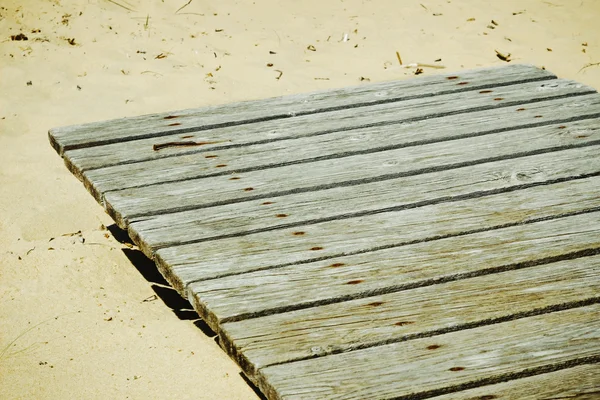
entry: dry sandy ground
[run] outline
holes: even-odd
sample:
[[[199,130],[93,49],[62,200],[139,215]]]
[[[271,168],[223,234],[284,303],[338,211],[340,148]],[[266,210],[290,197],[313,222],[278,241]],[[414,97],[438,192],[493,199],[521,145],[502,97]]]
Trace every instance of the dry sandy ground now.
[[[251,399],[257,396],[239,374],[239,369],[219,348],[209,333],[199,328],[187,306],[163,286],[152,265],[113,232],[103,229],[112,223],[48,145],[46,132],[51,127],[306,91],[413,77],[415,68],[401,69],[395,56],[398,50],[404,62],[443,65],[446,71],[503,64],[494,51],[511,54],[511,60],[543,66],[559,75],[600,88],[600,63],[600,46],[600,0],[491,0],[367,0],[241,1],[191,0],[151,0],[0,0],[0,399],[122,399],[184,398],[205,399]],[[422,68],[425,75],[445,70]],[[22,32],[29,40],[11,40]]]

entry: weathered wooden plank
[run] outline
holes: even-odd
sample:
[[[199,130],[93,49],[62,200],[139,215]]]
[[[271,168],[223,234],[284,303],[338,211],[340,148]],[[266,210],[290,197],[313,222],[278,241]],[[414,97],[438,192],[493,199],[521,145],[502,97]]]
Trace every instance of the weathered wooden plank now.
[[[384,151],[373,154],[363,154],[337,159],[328,159],[305,164],[299,164],[247,172],[242,174],[218,176],[128,189],[105,193],[105,208],[120,226],[125,228],[129,220],[137,217],[203,208],[207,206],[268,198],[288,194],[319,190],[341,186],[354,186],[376,180],[381,180],[441,170],[513,156],[545,151],[549,149],[583,145],[597,141],[600,136],[598,120],[585,120],[505,132],[501,134],[472,137]]]
[[[336,220],[298,227],[258,233],[252,235],[220,239],[218,247],[210,241],[159,249],[155,254],[155,260],[161,271],[171,278],[175,275],[183,276],[181,268],[193,269],[193,275],[199,280],[304,262],[335,257],[345,254],[370,251],[379,248],[396,246],[403,243],[426,240],[449,235],[455,235],[478,229],[489,229],[509,224],[525,223],[539,218],[550,218],[554,216],[594,209],[600,205],[596,190],[600,177],[594,177],[534,187],[516,191],[452,202],[435,204],[412,209],[387,212],[353,218]],[[172,280],[174,286],[182,285]],[[293,234],[301,231],[305,234]]]
[[[307,360],[272,366],[259,370],[258,386],[271,399],[339,399],[392,398],[397,399],[420,398],[483,385],[560,369],[576,365],[600,361],[600,305],[595,305],[545,314],[447,334]]]
[[[152,144],[146,140],[121,143],[119,147],[111,146],[113,153],[108,159],[119,165],[124,159],[135,157],[144,162],[143,155],[154,161],[140,164],[139,169],[164,169],[165,165],[170,169],[178,170],[176,163],[180,160],[185,165],[194,164],[198,170],[191,169],[182,177],[198,176],[233,171],[242,166],[228,165],[215,170],[215,164],[222,165],[243,154],[245,158],[255,161],[254,166],[260,165],[260,159],[254,160],[255,153],[259,155],[278,145],[284,148],[283,160],[300,150],[305,157],[316,151],[316,156],[327,153],[317,145],[311,152],[313,142],[328,139],[331,134],[321,139],[323,132],[337,132],[355,128],[404,121],[416,121],[462,113],[506,108],[512,105],[525,110],[532,103],[549,98],[594,93],[593,89],[574,82],[559,80],[548,82],[539,82],[460,93],[362,107],[358,109],[345,109],[281,120],[274,120],[197,132],[201,136],[194,141],[204,144],[192,150],[188,148],[168,148],[156,151],[156,146],[171,143],[192,140],[186,135],[179,134],[154,139]],[[98,163],[101,154],[96,147],[65,152],[69,167],[78,176],[82,170],[89,169],[90,161]],[[361,134],[369,133],[377,139],[372,144],[380,147],[396,143],[394,139],[381,134],[382,128],[372,129]],[[214,150],[235,147],[227,151],[217,153],[219,160],[203,158],[210,145]],[[541,110],[530,117],[553,118],[551,110]],[[286,138],[305,138],[304,141],[293,140],[284,144],[276,142]],[[171,150],[171,154],[189,155],[172,159],[164,153],[167,149]],[[438,136],[451,136],[455,133],[441,130]],[[127,166],[113,166],[116,175]],[[263,144],[256,147],[246,148],[253,143]],[[174,179],[183,176],[175,175],[164,179]],[[110,166],[106,159],[101,167]],[[571,99],[572,104],[577,104],[577,99]],[[540,122],[529,119],[529,123]],[[370,142],[364,139],[363,145]],[[341,146],[343,152],[348,150]],[[348,144],[356,144],[349,140]],[[293,148],[291,152],[284,151]],[[140,185],[146,184],[141,180]],[[569,117],[573,116],[573,109]]]
[[[313,154],[304,147],[320,140],[326,148],[317,150],[335,153],[339,148],[330,148],[332,144],[339,147],[340,136],[351,144],[374,147],[382,146],[386,141],[394,145],[423,143],[463,135],[478,135],[494,129],[510,129],[525,125],[542,124],[598,112],[599,95],[595,93],[565,99],[541,101],[513,107],[497,107],[482,111],[471,110],[467,119],[463,113],[406,122],[405,118],[393,108],[363,107],[350,118],[333,118],[341,113],[328,113],[328,117],[315,120],[314,116],[268,121],[240,126],[217,128],[209,130],[176,134],[162,137],[124,142],[67,151],[64,155],[68,168],[81,179],[81,171],[138,162],[198,153],[216,157],[208,158],[217,164],[223,160],[227,165],[224,170],[234,171],[249,167],[243,162],[250,162],[250,166],[272,163],[274,152],[292,145],[306,150],[299,154],[287,154],[289,161],[300,160]],[[167,147],[157,151],[152,148],[157,144],[178,141],[193,141],[204,145],[193,147]],[[441,111],[430,105],[425,109],[433,115],[448,112],[451,105],[444,103]],[[381,128],[383,124],[397,124],[394,130]],[[257,150],[262,148],[269,152],[270,159],[264,160],[265,153]],[[252,153],[252,159],[239,158],[240,154],[247,154]],[[365,111],[376,109],[381,113],[374,116]],[[306,120],[319,123],[303,124],[297,122]],[[257,147],[248,145],[259,142],[263,145]],[[402,110],[404,102],[395,104]],[[538,92],[531,92],[528,96],[535,96]],[[327,133],[323,138],[313,137]],[[479,109],[481,104],[476,104],[474,109]],[[368,128],[358,129],[361,125]],[[504,104],[494,101],[499,106]],[[223,138],[230,140],[223,143]],[[369,126],[375,124],[380,128]]]
[[[152,137],[160,137],[176,131],[181,132],[245,123],[269,119],[278,119],[350,107],[438,95],[451,92],[481,89],[494,86],[553,79],[557,78],[552,74],[529,65],[513,65],[508,67],[497,68],[485,68],[453,74],[447,74],[403,81],[390,82],[274,98],[263,100],[243,102],[126,118],[53,129],[49,133],[49,138],[52,145],[61,156],[66,150]]]
[[[532,101],[531,96],[546,96],[555,90],[560,91],[560,84],[571,85],[565,81],[552,81],[556,88],[540,91],[519,86],[503,88],[507,93],[480,94],[477,90],[471,97],[464,94],[442,96],[406,102],[402,108],[391,109],[389,104],[372,107],[361,108],[361,117],[356,117],[356,110],[347,110],[335,112],[341,116],[319,114],[296,118],[286,121],[271,121],[267,132],[277,131],[298,137],[302,132],[335,130],[327,134],[225,149],[219,151],[203,152],[90,170],[83,173],[82,177],[86,186],[98,201],[103,192],[218,175],[227,175],[297,163],[306,163],[321,159],[346,158],[353,154],[361,154],[403,147],[430,140],[439,141],[466,135],[475,136],[478,131],[497,131],[507,126],[518,127],[519,118],[505,115],[495,115],[495,121],[490,113],[482,116],[478,113],[461,116],[470,122],[471,131],[458,121],[447,121],[437,116],[460,112],[468,112],[489,106],[520,97]],[[581,100],[577,97],[563,100],[562,104],[553,103],[551,107],[529,114],[528,126],[555,121],[560,125],[566,119],[573,119],[578,114],[600,116],[600,95],[596,94]],[[378,124],[387,117],[408,121],[420,118],[428,123],[414,126],[409,123],[345,130],[353,127]],[[256,137],[258,132],[268,133],[260,126],[249,126],[235,127],[241,137]],[[514,112],[529,107],[517,99],[517,106],[509,107],[511,114],[519,115],[527,111]],[[202,143],[213,141],[227,141],[222,138],[200,139]],[[129,149],[123,144],[121,152],[132,153],[137,149]],[[458,129],[446,129],[453,122],[457,122]],[[532,83],[530,87],[539,89],[540,83]],[[474,128],[474,121],[479,123],[478,128]],[[73,171],[78,176],[77,166]],[[493,101],[499,98],[505,99],[501,101]]]
[[[286,195],[268,200],[274,203],[265,207],[264,200],[244,202],[212,207],[209,214],[204,210],[195,210],[145,217],[133,221],[128,227],[129,235],[151,259],[156,249],[207,239],[211,237],[240,234],[304,224],[362,214],[393,208],[411,208],[429,203],[448,201],[451,197],[464,196],[470,193],[497,190],[507,190],[512,187],[578,176],[600,172],[599,149],[597,145],[499,161],[382,181],[371,182],[358,186],[343,186],[325,190]],[[277,214],[288,216],[275,220],[271,217]],[[600,122],[596,126],[600,132]]]
[[[565,400],[569,399],[580,400],[597,400],[600,396],[600,364],[595,363],[583,365],[510,381],[448,394],[440,396],[436,396],[434,400],[521,400],[538,400],[542,399],[551,400]]]
[[[472,278],[333,304],[223,324],[220,331],[221,344],[243,369],[247,375],[252,375],[262,367],[364,348],[421,337],[439,334],[545,312],[600,301],[600,256],[596,255]],[[406,269],[424,267],[423,265],[407,265]],[[545,248],[540,248],[537,257],[543,257]],[[451,263],[458,269],[462,266]]]
[[[600,248],[600,213],[595,212],[523,225],[430,241],[326,260],[203,281],[191,284],[189,288],[189,296],[199,314],[217,333],[224,322],[323,305],[439,283],[477,275],[552,262],[562,258],[591,253]],[[184,294],[184,283],[195,279],[194,269],[183,268],[176,271],[179,291]]]

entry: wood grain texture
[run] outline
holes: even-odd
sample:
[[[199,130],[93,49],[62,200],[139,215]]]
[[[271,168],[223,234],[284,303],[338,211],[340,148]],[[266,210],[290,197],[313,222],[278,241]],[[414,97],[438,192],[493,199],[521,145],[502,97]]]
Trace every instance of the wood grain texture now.
[[[272,98],[264,100],[244,102],[119,119],[53,129],[49,133],[49,138],[52,145],[61,156],[66,150],[153,137],[159,137],[174,131],[197,130],[269,119],[280,119],[304,114],[322,112],[351,106],[371,104],[438,95],[450,92],[480,89],[496,85],[500,82],[507,85],[522,82],[555,79],[553,74],[529,65],[512,65],[508,67],[485,68],[453,74],[446,74],[403,81],[388,82],[319,92]]]
[[[451,331],[515,318],[516,315],[529,315],[574,304],[579,305],[591,299],[600,303],[600,256],[596,255],[544,265],[498,273],[349,301],[258,318],[223,324],[220,332],[221,344],[243,369],[247,375],[254,375],[255,371],[262,367],[332,354]],[[406,268],[418,268],[418,265],[410,265]]]
[[[213,238],[314,223],[328,219],[344,218],[363,215],[393,208],[412,208],[430,203],[441,202],[475,193],[504,190],[534,183],[562,179],[600,172],[597,146],[580,148],[480,164],[381,181],[366,183],[359,186],[345,186],[322,190],[212,207],[209,213],[205,209],[143,217],[133,221],[128,227],[129,235],[150,259],[156,249]],[[283,218],[273,219],[273,215],[287,215]],[[596,128],[600,133],[600,123]],[[265,205],[265,200],[273,203]],[[501,149],[493,146],[494,151]]]
[[[578,400],[597,400],[600,396],[600,364],[591,364],[581,365],[570,368],[519,379],[434,397],[434,400],[565,400],[569,399]]]
[[[414,244],[349,256],[337,257],[332,259],[203,281],[190,285],[190,292],[195,308],[216,333],[224,322],[330,304],[335,308],[342,301],[382,294],[485,274],[552,262],[564,255],[584,255],[588,249],[600,249],[600,213],[596,212],[506,228]],[[184,280],[194,280],[193,270],[185,269],[177,275]]]
[[[540,101],[536,96],[543,92],[528,92],[527,104],[507,107],[500,101],[493,101],[494,108],[476,112],[482,105],[477,101],[466,119],[464,113],[442,116],[451,112],[465,111],[459,107],[462,101],[436,103],[410,102],[394,103],[388,106],[368,107],[341,112],[329,112],[326,118],[319,119],[312,115],[289,119],[265,121],[246,125],[180,133],[159,138],[144,139],[66,151],[64,156],[69,168],[78,177],[82,171],[116,165],[127,165],[142,161],[177,158],[168,162],[177,162],[178,156],[202,153],[199,157],[216,156],[208,158],[216,165],[223,159],[228,165],[223,169],[229,171],[273,162],[272,158],[265,160],[263,149],[273,155],[290,146],[302,149],[316,141],[321,142],[325,149],[316,148],[321,152],[336,153],[337,149],[330,146],[343,138],[349,141],[345,146],[361,144],[373,148],[389,143],[396,145],[420,143],[468,134],[479,134],[494,129],[509,129],[525,125],[546,123],[557,120],[571,118],[576,114],[598,113],[598,98],[596,94],[578,96],[566,99]],[[190,147],[167,147],[157,151],[153,149],[153,145],[178,141],[193,141],[202,145]],[[299,161],[310,155],[309,150],[298,154],[286,154],[294,157],[288,161]],[[471,95],[476,101],[495,94],[476,91]],[[398,126],[391,130],[374,129],[373,124],[378,126],[393,124]],[[427,104],[423,110],[412,110],[407,106],[411,104]],[[412,111],[413,119],[409,122],[402,111]],[[438,117],[425,120],[414,120],[423,115]],[[240,157],[252,153],[252,159]]]
[[[373,154],[361,154],[343,158],[328,159],[305,164],[292,165],[231,175],[218,176],[109,192],[105,194],[105,206],[109,213],[121,227],[126,228],[128,220],[142,216],[152,215],[204,208],[208,206],[260,199],[286,194],[316,191],[339,186],[355,186],[372,181],[436,171],[513,156],[545,151],[555,148],[566,148],[596,142],[599,137],[598,120],[585,120],[506,132],[499,134],[474,137],[383,151]]]
[[[376,399],[393,398],[397,399],[422,398],[426,395],[436,394],[497,382],[522,375],[532,375],[579,363],[600,362],[600,304],[551,313],[427,338],[419,339],[287,364],[272,366],[259,370],[258,385],[270,399]]]
[[[194,270],[195,280],[199,280],[269,268],[330,258],[352,253],[356,253],[418,241],[429,240],[449,235],[456,235],[476,230],[497,228],[509,224],[519,224],[538,219],[590,210],[598,207],[598,195],[595,189],[600,182],[600,177],[594,177],[534,187],[516,191],[452,202],[435,204],[412,209],[380,213],[356,218],[336,220],[304,226],[257,233],[252,235],[220,239],[217,247],[210,241],[159,249],[155,254],[157,265],[170,279],[174,275],[183,276],[182,269]],[[298,231],[304,231],[305,235],[293,235]]]

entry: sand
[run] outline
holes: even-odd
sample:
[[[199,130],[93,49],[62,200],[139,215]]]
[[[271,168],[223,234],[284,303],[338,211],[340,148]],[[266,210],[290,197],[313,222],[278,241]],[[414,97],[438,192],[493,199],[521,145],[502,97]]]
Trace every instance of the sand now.
[[[64,166],[47,141],[48,128],[150,113],[381,81],[413,78],[417,68],[401,68],[395,54],[398,50],[404,64],[419,63],[446,67],[442,69],[422,67],[422,75],[503,64],[494,51],[510,56],[511,62],[541,65],[563,78],[573,79],[600,89],[600,2],[596,0],[513,1],[447,0],[236,1],[188,0],[0,0],[0,399],[124,399],[254,399],[258,396],[242,378],[238,367],[226,356],[186,304],[170,291],[149,262],[112,227],[112,221]]]

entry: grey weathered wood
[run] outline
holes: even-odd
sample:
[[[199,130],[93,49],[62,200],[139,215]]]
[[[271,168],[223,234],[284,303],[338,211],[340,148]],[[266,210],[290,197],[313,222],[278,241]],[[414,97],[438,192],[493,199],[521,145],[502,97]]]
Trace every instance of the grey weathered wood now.
[[[600,95],[562,99],[562,103],[551,103],[546,109],[526,110],[531,105],[522,103],[547,97],[555,92],[559,96],[564,91],[577,93],[587,88],[572,89],[579,84],[559,81],[549,83],[533,83],[528,87],[512,87],[500,88],[499,93],[481,94],[476,91],[470,97],[464,93],[408,101],[400,108],[391,108],[390,104],[361,108],[360,117],[356,115],[356,110],[343,110],[326,117],[320,114],[280,121],[269,121],[270,127],[252,125],[235,128],[242,137],[257,137],[259,132],[266,135],[273,130],[295,136],[307,131],[334,131],[328,134],[213,151],[209,153],[203,152],[109,167],[91,170],[83,173],[83,181],[96,199],[101,200],[101,193],[133,187],[142,187],[156,184],[204,177],[214,175],[223,175],[279,166],[294,162],[309,162],[321,158],[339,158],[358,153],[373,152],[406,146],[412,143],[447,140],[465,135],[474,135],[478,132],[519,127],[519,122],[526,125],[548,123],[555,120],[560,125],[566,119],[572,119],[575,110],[582,115],[600,116]],[[513,102],[519,104],[508,108],[511,114],[523,115],[522,119],[501,113],[493,118],[491,114],[474,113],[475,109],[496,106],[504,102]],[[349,128],[379,123],[387,118],[408,121],[416,119],[427,119],[427,124],[407,123],[347,130]],[[454,116],[441,119],[436,116],[466,111],[474,112],[469,115],[470,126],[461,126]],[[121,151],[129,153],[138,151],[123,144]],[[232,133],[211,140],[226,142]],[[555,85],[556,87],[541,91],[542,85]],[[211,138],[200,138],[199,142],[208,142]],[[501,97],[503,101],[493,101]],[[93,152],[94,148],[86,150]]]
[[[399,101],[412,98],[438,95],[450,92],[481,89],[500,84],[508,85],[525,82],[556,79],[552,73],[527,65],[512,65],[504,68],[485,68],[453,74],[446,74],[410,80],[389,82],[303,94],[272,98],[264,100],[244,102],[126,118],[53,129],[49,133],[49,138],[52,145],[60,155],[67,150],[151,137],[159,137],[174,131],[181,131],[187,129],[205,129],[216,126],[239,124],[267,119],[291,117],[297,115],[319,112],[363,104],[374,104],[387,101]]]
[[[598,113],[599,96],[595,94],[578,96],[566,99],[538,101],[539,92],[530,92],[525,105],[507,107],[501,102],[493,101],[497,107],[481,111],[471,110],[467,119],[463,113],[432,119],[401,122],[407,118],[397,110],[407,109],[406,102],[394,103],[396,107],[367,107],[352,111],[351,118],[338,118],[349,113],[329,113],[327,118],[317,118],[313,115],[281,120],[273,120],[239,126],[219,128],[202,131],[175,134],[159,138],[143,139],[67,151],[64,155],[65,161],[74,174],[81,178],[81,171],[116,165],[128,165],[137,162],[199,153],[218,157],[212,159],[214,165],[224,162],[228,165],[222,169],[229,171],[273,162],[274,152],[290,146],[301,148],[320,140],[327,148],[317,150],[335,153],[338,149],[330,149],[331,143],[339,146],[342,141],[350,141],[343,146],[362,144],[373,148],[388,143],[395,145],[417,143],[468,134],[478,134],[494,129],[509,129],[534,123],[541,124],[556,120],[573,118],[574,114]],[[205,144],[195,147],[169,147],[156,151],[152,148],[156,144],[178,141],[192,141]],[[424,110],[432,115],[447,113],[463,101],[442,104],[442,108],[428,104]],[[293,160],[301,160],[305,157],[312,156],[312,152],[306,150],[299,154],[285,154]],[[396,124],[393,130],[382,128],[357,128],[374,124]],[[271,158],[266,162],[260,149],[266,149]],[[251,159],[239,158],[249,153],[253,153]],[[481,94],[476,91],[475,99],[481,99]],[[258,142],[264,142],[261,146],[249,146]],[[329,132],[324,138],[313,137]],[[480,109],[482,104],[476,103],[474,109]],[[365,111],[378,111],[377,115]]]
[[[593,89],[528,66],[511,66],[448,75],[145,116],[50,130],[50,140],[69,168],[154,261],[165,276],[220,336],[222,345],[270,398],[414,398],[437,396],[445,393],[486,396],[484,388],[518,397],[546,375],[569,379],[570,390],[540,389],[537,394],[570,395],[578,380],[570,373],[576,365],[600,361],[600,199],[597,190],[600,184],[600,96]],[[203,142],[192,147],[153,147],[180,141]],[[505,379],[518,382],[512,389],[500,386]]]
[[[462,391],[435,397],[435,400],[536,400],[542,399],[551,400],[565,400],[569,399],[580,400],[597,400],[600,396],[600,364],[594,363],[579,366],[510,381]]]
[[[514,318],[518,315],[529,315],[563,307],[577,305],[591,301],[600,302],[600,256],[596,255],[538,266],[488,275],[419,288],[252,319],[223,324],[220,332],[221,344],[250,377],[259,369],[266,366],[337,353],[477,326]],[[406,269],[418,269],[420,265],[405,265]],[[458,271],[462,267],[449,261]],[[545,248],[541,247],[538,254],[543,256]],[[510,263],[510,254],[505,261]]]
[[[109,213],[121,227],[125,228],[128,220],[139,216],[154,215],[191,209],[200,209],[207,206],[275,196],[288,193],[321,190],[329,187],[346,186],[405,175],[412,175],[429,171],[440,170],[471,163],[480,163],[496,158],[531,152],[539,152],[552,148],[574,146],[596,141],[600,138],[597,120],[584,120],[533,128],[504,132],[500,134],[473,137],[384,151],[373,154],[363,154],[337,159],[332,159],[236,174],[237,180],[231,180],[233,175],[218,176],[123,190],[105,193],[105,206]]]
[[[324,190],[293,194],[278,197],[212,207],[209,214],[203,209],[145,217],[133,221],[128,227],[129,235],[151,259],[156,249],[222,236],[302,224],[374,212],[395,207],[413,208],[426,203],[439,202],[477,192],[507,189],[534,183],[562,179],[600,172],[599,150],[598,146],[585,147],[493,162],[382,181],[367,183],[358,186],[344,186]],[[265,200],[272,201],[272,205],[264,206]],[[288,215],[274,220],[273,215]],[[600,133],[600,123],[596,123],[597,129]],[[492,147],[497,150],[503,147]]]
[[[568,217],[425,242],[326,260],[203,281],[190,285],[189,294],[195,308],[212,329],[218,332],[223,322],[317,306],[439,283],[471,276],[544,263],[559,259],[565,254],[578,255],[600,250],[600,211]],[[184,269],[175,272],[178,278],[180,292],[184,293],[184,282],[197,279],[194,269]],[[334,308],[343,306],[334,304]]]
[[[547,185],[539,186],[516,191],[452,202],[435,204],[412,209],[388,212],[348,219],[335,220],[316,224],[259,233],[246,236],[228,238],[219,240],[218,245],[211,241],[159,249],[155,254],[157,264],[168,277],[182,276],[182,269],[193,269],[197,280],[205,279],[279,266],[338,256],[343,254],[361,252],[408,242],[426,240],[447,235],[455,235],[478,229],[490,229],[508,224],[517,224],[538,219],[593,209],[599,207],[596,189],[600,183],[600,176]],[[302,230],[305,235],[293,235]]]
[[[439,393],[503,381],[509,378],[531,375],[593,361],[600,362],[600,305],[594,305],[552,313],[436,336],[286,364],[272,366],[259,370],[258,386],[271,399],[378,399],[391,398],[400,399]]]
[[[110,181],[110,176],[119,176],[125,168],[133,168],[127,173],[139,175],[139,185],[147,184],[146,178],[155,177],[149,182],[156,183],[155,171],[162,171],[161,178],[166,181],[200,176],[237,170],[245,165],[228,164],[241,155],[255,166],[261,166],[261,159],[255,159],[255,154],[269,153],[272,157],[269,164],[278,159],[285,160],[291,155],[318,156],[324,154],[356,150],[357,143],[347,138],[339,149],[322,148],[318,142],[328,140],[330,136],[311,138],[311,136],[321,132],[341,131],[391,121],[413,121],[481,110],[502,108],[511,105],[527,109],[528,103],[556,97],[594,93],[593,89],[574,82],[560,81],[536,82],[519,85],[416,99],[400,102],[361,107],[358,117],[356,109],[345,109],[282,120],[275,120],[198,132],[203,136],[196,140],[201,143],[214,143],[213,147],[244,146],[228,152],[216,152],[218,159],[204,159],[205,151],[195,153],[173,159],[159,159],[130,165],[110,167],[99,176],[86,174],[90,181],[100,182],[104,179]],[[122,157],[121,154],[142,154],[152,151],[157,155],[165,150],[153,151],[154,145],[188,140],[180,134],[175,137],[156,138],[153,144],[136,141],[121,143],[119,150],[113,157]],[[380,128],[368,130],[378,141],[371,140],[371,147],[384,146],[392,144],[398,145],[397,138],[385,136]],[[65,155],[72,165],[70,169],[77,173],[86,167],[68,151]],[[297,138],[305,136],[306,140],[293,140],[286,143],[277,143],[282,137]],[[539,118],[554,118],[549,110],[539,111]],[[96,147],[84,150],[85,161],[91,158],[87,155],[96,153]],[[101,192],[127,186],[122,184],[100,188]],[[270,142],[247,149],[247,145],[266,140]],[[191,153],[189,148],[179,148],[179,154]],[[273,147],[278,145],[282,154],[271,153]],[[442,129],[440,136],[449,136],[454,133]],[[361,144],[369,144],[368,136]],[[342,137],[338,132],[337,141],[341,142]],[[228,166],[215,169],[216,164]],[[540,122],[529,119],[529,123]]]

